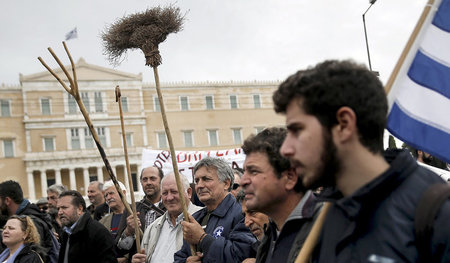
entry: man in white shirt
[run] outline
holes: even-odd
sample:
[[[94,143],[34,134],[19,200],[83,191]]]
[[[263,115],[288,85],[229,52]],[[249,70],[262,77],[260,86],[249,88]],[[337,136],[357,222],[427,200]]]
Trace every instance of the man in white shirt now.
[[[183,210],[179,196],[174,174],[172,173],[165,176],[161,181],[161,193],[162,201],[167,210],[163,215],[157,219],[146,229],[143,237],[141,246],[142,252],[135,254],[132,258],[132,263],[138,263],[143,262],[148,263],[159,262],[173,262],[173,254],[181,248],[183,244],[183,232],[180,224],[183,219]],[[185,199],[188,204],[188,212],[191,214],[201,209],[201,207],[195,206],[189,201],[192,194],[192,190],[187,179],[182,175],[180,175],[181,182],[185,190],[184,193]]]

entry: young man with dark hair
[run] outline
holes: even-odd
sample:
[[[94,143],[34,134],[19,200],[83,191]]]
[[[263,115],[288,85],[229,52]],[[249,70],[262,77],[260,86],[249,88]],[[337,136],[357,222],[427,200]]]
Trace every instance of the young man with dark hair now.
[[[61,241],[61,246],[58,263],[71,263],[80,262],[84,263],[111,262],[117,262],[113,248],[113,240],[111,235],[107,229],[101,224],[93,219],[86,211],[86,204],[83,198],[79,192],[70,190],[61,193],[57,204],[58,214],[61,220],[64,230]]]
[[[414,218],[417,205],[423,193],[431,184],[445,184],[437,175],[418,165],[408,152],[399,150],[383,152],[383,136],[387,114],[387,99],[381,83],[375,75],[364,67],[351,61],[333,61],[326,61],[304,71],[300,71],[288,78],[273,95],[275,111],[286,115],[287,136],[280,150],[282,154],[289,159],[305,187],[312,189],[322,186],[334,186],[334,191],[324,191],[321,197],[333,202],[321,232],[320,242],[313,257],[315,262],[398,262],[417,262],[419,257],[414,232]],[[435,231],[429,242],[433,255],[428,262],[448,262],[450,255],[450,229],[447,224],[450,213],[450,201],[446,201],[441,208],[435,222]]]
[[[244,163],[244,174],[240,181],[245,193],[245,204],[248,210],[262,212],[271,218],[270,224],[258,249],[256,262],[294,262],[303,243],[306,238],[319,211],[321,206],[316,203],[316,199],[312,192],[304,190],[300,179],[290,165],[289,160],[281,156],[279,149],[286,135],[286,128],[268,128],[255,135],[251,135],[244,142],[242,148],[246,156]]]

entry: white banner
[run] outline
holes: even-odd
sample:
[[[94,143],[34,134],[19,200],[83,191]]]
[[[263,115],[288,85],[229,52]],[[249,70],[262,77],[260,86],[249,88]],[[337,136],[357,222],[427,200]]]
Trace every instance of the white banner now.
[[[245,155],[240,147],[234,149],[207,151],[176,151],[178,167],[180,173],[186,176],[191,184],[193,181],[193,168],[198,161],[206,157],[220,158],[227,162],[232,168],[242,168],[245,159]],[[153,166],[158,167],[163,169],[164,175],[174,171],[173,170],[172,161],[170,151],[165,151],[144,149],[142,153],[142,168]]]

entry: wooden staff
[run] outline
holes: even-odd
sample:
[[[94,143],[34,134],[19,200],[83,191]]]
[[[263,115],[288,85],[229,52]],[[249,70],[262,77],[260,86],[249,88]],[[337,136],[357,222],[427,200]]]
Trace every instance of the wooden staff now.
[[[135,229],[135,236],[137,251],[139,252],[141,251],[140,246],[140,234],[139,230],[140,228],[138,224],[136,206],[133,187],[129,161],[128,156],[126,136],[124,125],[122,106],[121,98],[121,94],[119,86],[117,85],[115,89],[116,100],[119,104],[119,109],[121,124],[124,153],[126,162],[127,173],[129,185],[129,188],[131,192],[131,206],[133,213],[132,213],[134,221]]]
[[[317,243],[318,238],[321,232],[324,221],[325,221],[326,215],[332,205],[330,202],[326,202],[323,206],[319,215],[314,223],[312,228],[305,241],[295,261],[295,263],[306,263],[308,262],[315,247]]]
[[[415,41],[430,11],[430,10],[434,3],[434,0],[429,0],[424,9],[406,45],[403,51],[402,52],[400,57],[392,73],[391,74],[389,79],[385,87],[385,91],[387,95],[389,93],[396,78],[401,68]]]
[[[44,61],[40,56],[38,59],[42,64],[58,81],[62,86],[69,94],[73,96],[79,107],[82,114],[91,133],[102,158],[109,175],[114,184],[119,195],[129,214],[132,214],[132,211],[120,187],[112,169],[107,158],[104,150],[101,144],[97,133],[94,127],[87,111],[82,101],[81,97],[79,93],[77,80],[75,68],[75,65],[68,49],[64,41],[63,40],[63,45],[71,63],[72,70],[73,74],[73,80],[68,72],[65,67],[50,47],[48,49],[51,54],[59,65],[62,70],[65,74],[70,84],[70,89],[61,79]]]
[[[189,215],[187,209],[186,201],[184,195],[185,190],[181,182],[176,156],[172,139],[166,115],[164,103],[160,87],[159,76],[157,66],[153,67],[156,89],[160,105],[161,113],[165,130],[169,144],[173,168],[175,176],[177,186],[179,193],[179,197],[182,205],[184,218],[185,221],[189,222]],[[195,255],[195,248],[191,243],[190,247],[192,255]]]

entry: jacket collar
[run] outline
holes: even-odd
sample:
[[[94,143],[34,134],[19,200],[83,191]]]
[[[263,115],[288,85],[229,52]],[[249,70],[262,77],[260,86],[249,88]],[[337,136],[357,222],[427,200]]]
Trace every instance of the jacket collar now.
[[[365,206],[369,206],[373,203],[374,204],[383,199],[402,183],[418,166],[414,159],[411,157],[410,153],[405,150],[387,150],[384,154],[385,159],[390,165],[387,171],[386,171],[376,178],[359,189],[354,193],[347,197],[343,197],[337,189],[329,189],[320,195],[321,199],[335,201],[337,207],[339,207],[351,217],[357,217],[360,211],[363,202]]]
[[[286,222],[292,220],[304,218],[310,218],[313,216],[314,210],[315,205],[317,201],[315,200],[317,199],[314,195],[311,190],[307,190],[309,191],[306,191],[302,198],[286,220]]]

